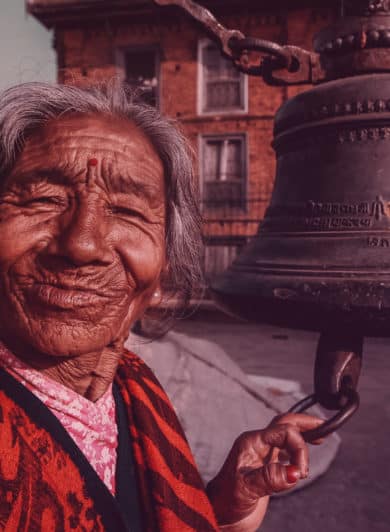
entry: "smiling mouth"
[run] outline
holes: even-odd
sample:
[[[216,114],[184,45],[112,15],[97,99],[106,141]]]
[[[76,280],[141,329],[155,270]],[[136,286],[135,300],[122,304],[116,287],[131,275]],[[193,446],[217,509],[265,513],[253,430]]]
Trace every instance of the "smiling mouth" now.
[[[79,309],[107,303],[110,297],[103,294],[99,291],[88,290],[84,288],[80,289],[76,288],[64,288],[47,284],[33,284],[23,291],[28,302],[34,305],[48,306],[54,309],[65,310]]]

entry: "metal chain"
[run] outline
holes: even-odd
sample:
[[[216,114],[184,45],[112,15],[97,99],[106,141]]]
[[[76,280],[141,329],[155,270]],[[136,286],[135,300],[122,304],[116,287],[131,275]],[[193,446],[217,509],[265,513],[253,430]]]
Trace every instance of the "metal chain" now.
[[[156,4],[163,6],[171,5],[175,5],[183,8],[194,18],[205,26],[220,42],[224,53],[236,62],[239,62],[241,67],[245,68],[245,62],[240,62],[240,56],[245,55],[249,51],[255,51],[262,52],[276,58],[281,61],[280,67],[288,68],[291,61],[291,53],[282,46],[271,41],[255,38],[249,38],[244,36],[240,31],[227,29],[218,21],[210,11],[191,0],[154,0]]]
[[[358,392],[354,389],[350,387],[346,387],[342,390],[341,395],[345,400],[345,404],[335,415],[328,419],[321,425],[314,429],[303,432],[302,435],[306,442],[312,442],[320,439],[339,429],[356,411],[359,406],[360,400]],[[320,401],[314,393],[300,401],[291,408],[289,410],[290,413],[301,413],[315,405]]]
[[[248,52],[254,51],[266,54],[268,56],[275,59],[273,64],[275,68],[285,69],[289,70],[292,62],[292,55],[289,49],[274,42],[257,38],[247,37],[240,39],[230,39],[229,46],[232,51],[232,57],[237,67],[245,73],[255,75],[263,75],[263,64],[262,60],[258,66],[253,66],[249,64]]]
[[[223,53],[232,60],[238,69],[246,74],[262,76],[267,83],[273,85],[292,85],[316,82],[323,77],[317,55],[295,46],[282,46],[274,42],[257,38],[245,37],[243,33],[238,30],[231,30],[224,27],[214,16],[210,11],[192,0],[153,0],[157,5],[164,6],[176,5],[182,8],[207,29],[220,43]],[[258,64],[251,62],[250,52],[257,52],[263,55],[258,60]]]
[[[181,7],[185,10],[195,19],[207,28],[220,42],[224,53],[233,59],[232,51],[229,44],[232,39],[236,40],[243,39],[244,35],[238,30],[230,30],[224,27],[214,16],[209,10],[199,5],[195,2],[191,0],[154,0],[155,3],[162,6],[175,5]]]

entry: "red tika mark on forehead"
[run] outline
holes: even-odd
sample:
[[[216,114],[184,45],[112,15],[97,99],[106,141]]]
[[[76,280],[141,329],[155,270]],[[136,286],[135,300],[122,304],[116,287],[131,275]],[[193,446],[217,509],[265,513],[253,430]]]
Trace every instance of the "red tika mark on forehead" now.
[[[98,162],[97,158],[92,158],[88,160],[88,166],[97,166],[98,164]]]

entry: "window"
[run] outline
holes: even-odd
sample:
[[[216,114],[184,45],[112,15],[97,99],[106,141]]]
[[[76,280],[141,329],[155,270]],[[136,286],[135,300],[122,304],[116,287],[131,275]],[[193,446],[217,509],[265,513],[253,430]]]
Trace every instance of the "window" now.
[[[201,41],[199,47],[199,79],[200,83],[199,92],[200,98],[199,113],[247,111],[247,78],[244,74],[240,73],[231,61],[223,56],[217,45],[209,41]]]
[[[158,106],[158,85],[159,77],[158,72],[159,68],[158,53],[157,48],[132,48],[119,50],[117,54],[117,63],[121,68],[124,74],[125,81],[130,85],[136,88],[140,89],[143,98],[149,105]]]
[[[220,208],[226,210],[237,208],[244,209],[246,205],[246,147],[245,136],[241,135],[229,135],[227,136],[203,136],[201,139],[201,169],[202,181],[201,185],[202,193],[202,197],[204,208]]]

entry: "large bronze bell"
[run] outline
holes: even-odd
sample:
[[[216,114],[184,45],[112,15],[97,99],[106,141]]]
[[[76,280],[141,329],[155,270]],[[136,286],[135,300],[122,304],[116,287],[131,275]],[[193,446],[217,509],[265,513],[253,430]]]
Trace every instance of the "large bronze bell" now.
[[[247,73],[261,76],[271,85],[310,83],[317,85],[286,102],[276,115],[273,144],[277,158],[277,173],[271,202],[255,239],[245,248],[231,267],[211,284],[217,299],[231,311],[247,318],[282,326],[322,331],[315,365],[315,393],[296,408],[301,411],[317,401],[326,408],[341,410],[327,423],[312,434],[306,434],[307,440],[329,433],[351,415],[358,406],[357,383],[360,371],[363,335],[390,336],[390,0],[346,0],[340,3],[340,19],[333,26],[322,31],[315,39],[314,52],[245,37],[239,32],[226,30],[212,20],[213,16],[189,0],[155,0],[159,3],[175,3],[183,6],[206,25],[220,40],[224,51]],[[266,53],[259,64],[250,64],[248,54],[254,51]]]
[[[321,330],[335,325],[352,326],[365,334],[390,336],[390,72],[390,22],[390,13],[359,18],[346,17],[335,30],[326,30],[316,38],[316,50],[324,51],[318,61],[328,69],[323,73],[325,80],[336,75],[343,78],[326,82],[289,100],[276,114],[273,145],[277,156],[277,173],[271,202],[257,236],[245,249],[230,269],[215,282],[213,287],[219,298],[233,310],[250,318],[284,326]],[[335,43],[345,39],[354,35],[356,43],[353,47]],[[340,55],[340,65],[334,66]]]

